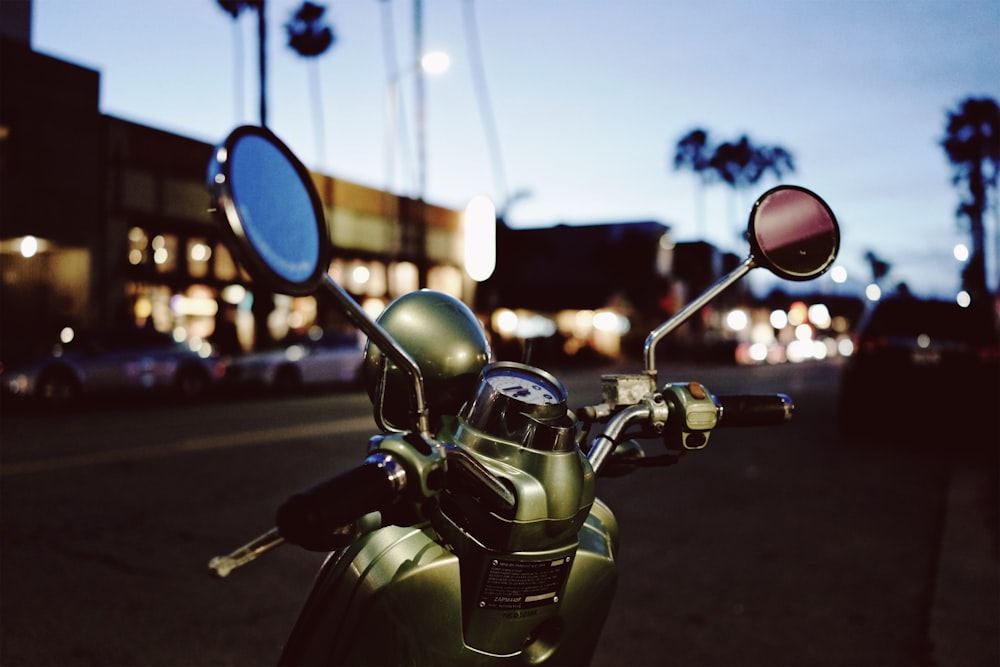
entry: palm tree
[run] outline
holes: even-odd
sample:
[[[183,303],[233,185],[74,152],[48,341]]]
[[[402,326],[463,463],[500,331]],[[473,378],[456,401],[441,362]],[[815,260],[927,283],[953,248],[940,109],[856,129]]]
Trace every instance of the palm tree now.
[[[256,11],[258,18],[258,61],[260,108],[260,126],[266,128],[266,39],[265,0],[216,0],[221,8],[237,21],[243,10]],[[265,289],[254,290],[253,310],[254,318],[254,349],[266,349],[274,343],[267,323],[268,317],[274,306],[273,295]],[[237,81],[242,81],[242,63],[237,61]]]
[[[231,0],[217,0],[223,10],[230,14],[233,20],[233,34],[235,55],[234,60],[234,122],[238,124],[242,121],[244,109],[243,70],[244,53],[242,35],[239,24],[237,20],[240,12],[243,8],[242,3]]]
[[[266,37],[265,0],[216,0],[221,8],[229,14],[235,22],[245,8],[257,12],[258,20],[258,62],[260,102],[260,125],[266,128]]]
[[[745,134],[736,143],[726,142],[717,146],[709,161],[708,168],[714,170],[723,181],[731,186],[738,198],[741,191],[758,183],[768,172],[772,172],[776,179],[781,179],[786,173],[795,171],[792,153],[780,146],[754,146]]]
[[[709,133],[700,127],[690,131],[677,142],[673,158],[673,166],[675,170],[689,169],[699,181],[698,194],[696,198],[696,215],[698,227],[703,237],[705,232],[704,207],[704,187],[713,179],[713,172],[710,168],[710,162],[711,152],[709,148]]]
[[[891,269],[891,264],[877,256],[873,250],[867,250],[864,256],[870,267],[872,275],[873,283],[881,287],[881,282],[888,274]]]
[[[794,158],[792,154],[786,149],[781,146],[764,146],[759,148],[764,173],[770,171],[778,181],[787,173],[791,173],[795,171]]]
[[[949,112],[946,134],[941,143],[953,167],[953,184],[965,186],[969,197],[961,202],[957,210],[959,217],[968,221],[971,244],[970,258],[963,272],[963,286],[974,298],[988,296],[985,252],[986,248],[985,215],[992,202],[995,207],[1000,163],[1000,108],[995,100],[987,98],[968,98],[961,103],[958,111]]]
[[[709,161],[709,167],[715,170],[722,180],[738,190],[756,184],[769,171],[773,172],[774,176],[779,179],[787,172],[794,171],[793,157],[787,150],[779,146],[754,146],[745,134],[735,143],[724,143],[718,146]]]
[[[317,148],[320,165],[324,164],[325,137],[323,121],[321,82],[318,64],[318,57],[327,51],[336,42],[333,29],[322,20],[326,7],[306,0],[285,25],[289,41],[288,46],[310,62],[311,87]]]

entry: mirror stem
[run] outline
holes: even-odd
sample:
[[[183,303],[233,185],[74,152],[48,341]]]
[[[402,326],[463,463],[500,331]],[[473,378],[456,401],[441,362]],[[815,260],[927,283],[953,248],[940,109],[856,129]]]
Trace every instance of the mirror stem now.
[[[751,255],[740,265],[719,280],[698,297],[686,305],[679,311],[653,330],[646,339],[644,347],[645,371],[655,377],[656,371],[654,350],[657,343],[666,335],[677,328],[708,303],[734,283],[746,275],[757,264]]]
[[[415,362],[396,342],[339,284],[326,274],[323,281],[328,290],[348,315],[352,321],[385,355],[405,372],[412,381],[417,422],[416,426],[421,434],[430,438],[429,412],[427,407],[421,371]]]

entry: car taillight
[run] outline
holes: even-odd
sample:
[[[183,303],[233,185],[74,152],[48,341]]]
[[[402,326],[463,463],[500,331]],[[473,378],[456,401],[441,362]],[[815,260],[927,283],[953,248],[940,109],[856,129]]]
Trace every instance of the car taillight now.
[[[889,340],[887,337],[876,337],[859,341],[855,346],[859,351],[869,353],[888,346]]]
[[[977,358],[980,362],[989,363],[1000,361],[1000,347],[993,345],[986,345],[976,348],[976,354]]]

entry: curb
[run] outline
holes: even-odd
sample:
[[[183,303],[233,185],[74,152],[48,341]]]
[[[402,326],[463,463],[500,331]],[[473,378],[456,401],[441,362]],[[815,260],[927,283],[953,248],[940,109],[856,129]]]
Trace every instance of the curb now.
[[[997,540],[997,503],[996,488],[998,471],[994,465],[980,466],[957,461],[952,467],[930,625],[929,638],[932,648],[933,664],[942,667],[982,667],[1000,665],[1000,557]]]

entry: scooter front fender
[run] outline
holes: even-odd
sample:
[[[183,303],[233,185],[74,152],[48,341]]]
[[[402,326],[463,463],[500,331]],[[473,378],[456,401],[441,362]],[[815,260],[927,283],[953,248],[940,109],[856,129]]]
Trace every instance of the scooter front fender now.
[[[461,580],[458,557],[438,541],[436,532],[428,526],[410,527],[387,526],[363,535],[348,547],[332,554],[324,563],[282,653],[280,665],[417,665],[586,664],[590,661],[614,594],[616,583],[617,524],[611,510],[597,500],[579,534],[579,544],[558,610],[533,627],[513,613],[509,622],[499,621],[496,634],[503,646],[517,645],[517,651],[494,652],[468,646],[463,633]]]

